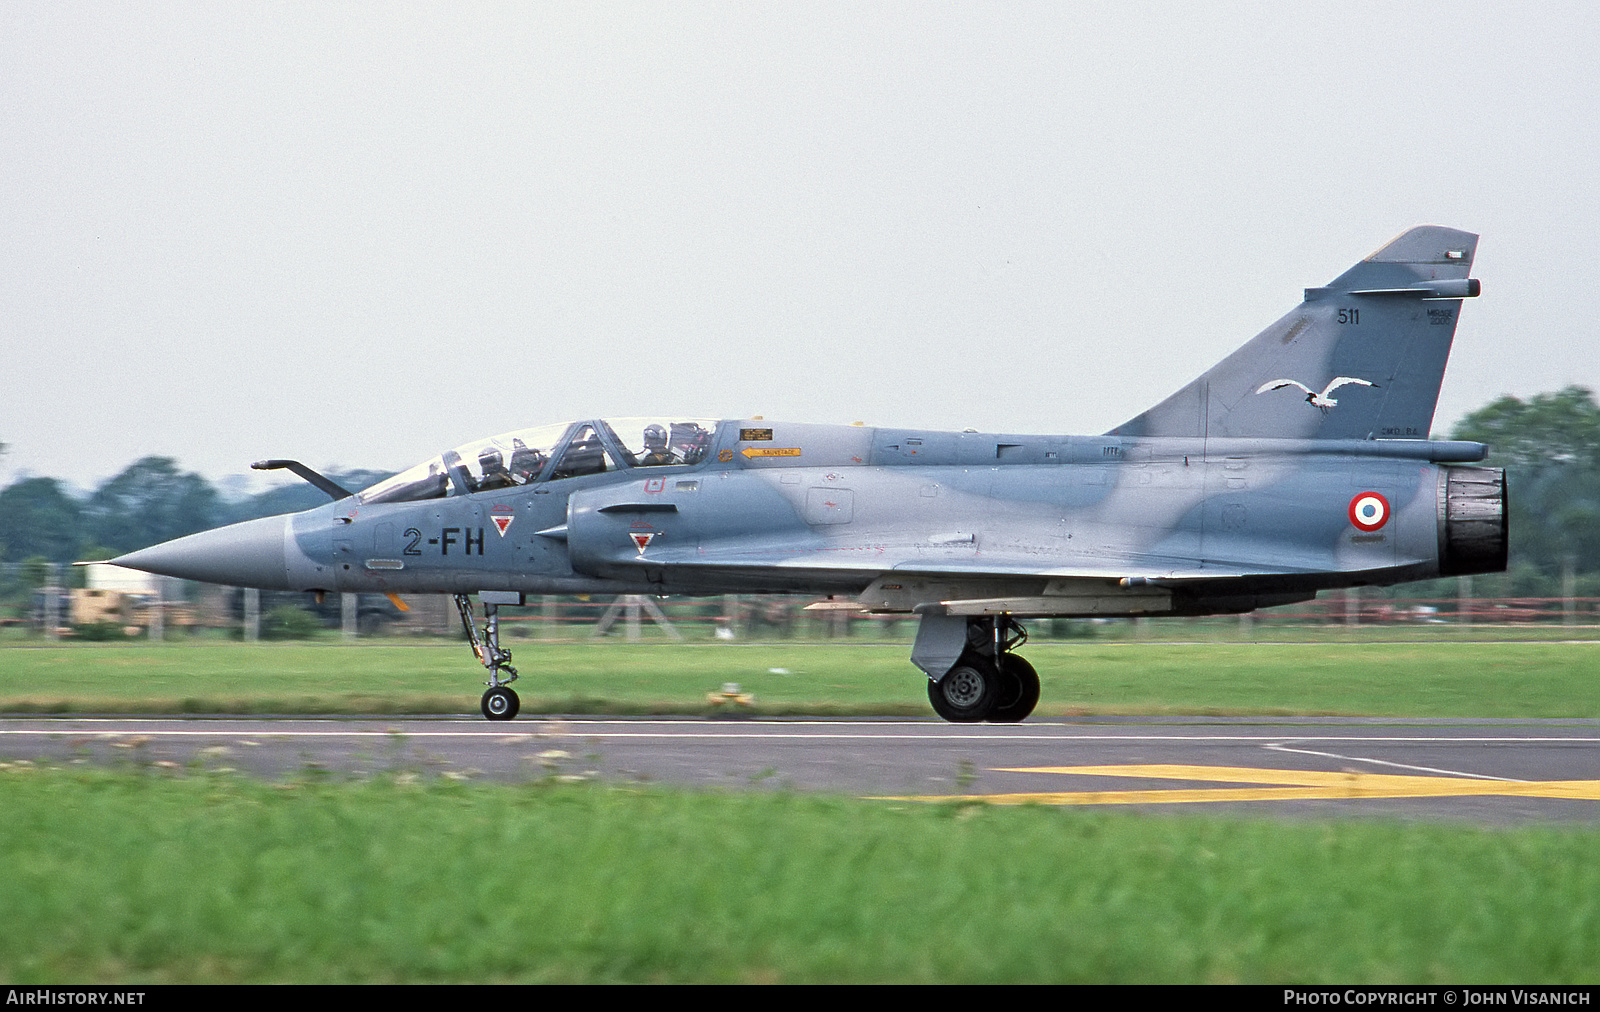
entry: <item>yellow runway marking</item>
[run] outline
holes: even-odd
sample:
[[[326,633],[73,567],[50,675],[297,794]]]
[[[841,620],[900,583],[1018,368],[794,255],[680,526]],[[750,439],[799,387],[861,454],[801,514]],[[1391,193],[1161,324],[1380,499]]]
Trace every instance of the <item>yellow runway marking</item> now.
[[[1474,796],[1511,796],[1600,801],[1600,780],[1544,781],[1529,782],[1448,777],[1178,765],[1107,766],[1001,768],[994,771],[1263,785],[1271,786],[1016,793],[971,795],[932,795],[883,799],[931,801],[973,800],[1001,804],[1030,803],[1068,805],[1190,803],[1229,801],[1267,801]]]

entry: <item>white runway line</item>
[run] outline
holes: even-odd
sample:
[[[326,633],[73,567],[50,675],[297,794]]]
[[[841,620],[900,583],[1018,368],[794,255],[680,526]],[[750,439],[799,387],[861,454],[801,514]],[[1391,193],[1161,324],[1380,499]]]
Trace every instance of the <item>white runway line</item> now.
[[[1400,763],[1377,759],[1301,749],[1290,748],[1281,744],[1274,743],[1265,745],[1266,750],[1288,753],[1294,753],[1353,762],[1358,762],[1408,770],[1463,778],[1516,783],[1525,783],[1529,781],[1515,779]],[[1437,739],[1415,739],[1419,741],[1429,741]]]

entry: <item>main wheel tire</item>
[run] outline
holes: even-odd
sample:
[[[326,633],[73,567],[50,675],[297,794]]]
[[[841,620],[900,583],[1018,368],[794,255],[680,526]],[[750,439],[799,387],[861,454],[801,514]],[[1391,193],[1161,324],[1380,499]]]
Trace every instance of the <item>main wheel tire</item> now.
[[[520,699],[515,691],[505,686],[497,686],[487,690],[482,697],[481,708],[483,715],[491,721],[504,721],[514,719],[520,710]]]
[[[1003,655],[1000,667],[1002,687],[996,702],[987,719],[992,722],[1018,722],[1029,716],[1037,704],[1040,694],[1040,682],[1034,667],[1020,656],[1008,653]]]
[[[930,681],[928,689],[930,702],[937,714],[948,722],[977,722],[987,719],[995,704],[1000,686],[999,671],[985,662],[969,662],[963,659],[937,682]]]

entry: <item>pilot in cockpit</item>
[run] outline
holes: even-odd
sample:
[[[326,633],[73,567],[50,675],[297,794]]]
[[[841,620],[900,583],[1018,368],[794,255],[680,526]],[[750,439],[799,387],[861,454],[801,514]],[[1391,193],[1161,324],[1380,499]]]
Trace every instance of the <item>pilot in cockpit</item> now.
[[[650,424],[643,429],[644,452],[638,459],[639,466],[652,466],[669,465],[676,462],[676,458],[668,446],[667,430],[659,424]]]
[[[537,478],[544,466],[546,459],[542,452],[528,446],[519,438],[513,437],[510,465],[511,477],[518,484],[525,484]]]
[[[484,491],[505,488],[514,484],[513,476],[504,464],[502,455],[497,449],[487,448],[480,453],[478,459],[482,476],[477,483],[476,491]]]

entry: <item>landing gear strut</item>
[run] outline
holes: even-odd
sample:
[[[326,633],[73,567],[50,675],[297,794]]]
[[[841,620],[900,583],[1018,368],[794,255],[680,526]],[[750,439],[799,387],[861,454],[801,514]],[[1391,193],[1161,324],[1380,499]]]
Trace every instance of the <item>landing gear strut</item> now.
[[[481,637],[476,627],[470,596],[456,593],[454,599],[474,654],[489,671],[488,689],[481,699],[481,711],[488,720],[511,720],[520,710],[520,701],[516,692],[508,686],[518,678],[517,670],[511,666],[512,653],[499,647],[498,604],[484,601],[485,624]],[[500,677],[503,671],[508,677]]]
[[[930,679],[928,690],[930,702],[940,717],[953,722],[1018,722],[1030,715],[1039,700],[1040,686],[1038,675],[1030,663],[1010,651],[1026,642],[1027,632],[1009,615],[968,619],[966,628],[967,644],[956,663],[937,681]]]

